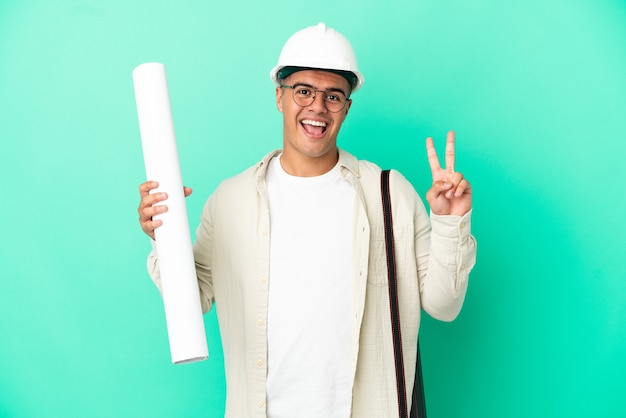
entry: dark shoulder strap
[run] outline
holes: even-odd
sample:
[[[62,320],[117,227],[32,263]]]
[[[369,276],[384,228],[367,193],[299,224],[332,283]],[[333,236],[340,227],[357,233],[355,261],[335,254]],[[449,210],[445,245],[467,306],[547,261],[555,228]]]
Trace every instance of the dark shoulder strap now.
[[[406,381],[404,371],[401,332],[397,290],[395,256],[391,204],[389,193],[389,170],[383,170],[381,174],[381,184],[383,211],[384,218],[385,240],[390,308],[392,329],[397,391],[400,418],[408,418],[408,412],[406,392]]]
[[[400,418],[409,418],[406,393],[406,382],[404,370],[398,298],[393,230],[393,224],[389,185],[389,170],[383,170],[381,174],[381,188],[384,222],[386,255],[388,276],[390,308],[392,327],[398,401]],[[415,382],[412,395],[412,405],[410,418],[426,418],[426,413],[419,343],[418,340]]]

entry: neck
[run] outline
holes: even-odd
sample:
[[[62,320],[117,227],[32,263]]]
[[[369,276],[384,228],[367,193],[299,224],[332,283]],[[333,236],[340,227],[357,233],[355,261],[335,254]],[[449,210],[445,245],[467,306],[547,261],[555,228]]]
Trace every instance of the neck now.
[[[330,152],[322,156],[318,157],[295,156],[283,151],[280,161],[282,167],[289,175],[300,177],[312,177],[322,175],[333,169],[337,163],[338,159],[338,150],[336,148],[334,152]]]

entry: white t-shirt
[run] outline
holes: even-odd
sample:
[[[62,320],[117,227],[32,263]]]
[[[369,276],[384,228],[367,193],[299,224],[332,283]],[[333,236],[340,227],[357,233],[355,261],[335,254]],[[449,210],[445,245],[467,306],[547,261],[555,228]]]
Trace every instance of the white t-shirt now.
[[[346,418],[350,416],[353,382],[348,369],[351,343],[353,216],[355,193],[348,181],[342,178],[339,165],[323,175],[315,177],[297,177],[287,174],[280,165],[280,157],[270,160],[267,175],[269,197],[271,234],[268,323],[268,359],[267,398],[268,416],[272,418]]]

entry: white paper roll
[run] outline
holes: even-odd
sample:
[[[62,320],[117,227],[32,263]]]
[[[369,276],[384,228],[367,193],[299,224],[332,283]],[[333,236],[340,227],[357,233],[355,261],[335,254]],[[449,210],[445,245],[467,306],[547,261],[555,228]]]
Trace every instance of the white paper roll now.
[[[168,207],[168,212],[154,217],[163,221],[163,225],[155,230],[157,252],[161,277],[162,290],[172,362],[176,364],[198,361],[208,358],[208,350],[191,243],[187,213],[167,85],[165,69],[162,63],[144,63],[133,69],[134,86],[141,138],[147,179],[157,181],[160,187],[152,192],[164,191],[169,195],[165,203]]]

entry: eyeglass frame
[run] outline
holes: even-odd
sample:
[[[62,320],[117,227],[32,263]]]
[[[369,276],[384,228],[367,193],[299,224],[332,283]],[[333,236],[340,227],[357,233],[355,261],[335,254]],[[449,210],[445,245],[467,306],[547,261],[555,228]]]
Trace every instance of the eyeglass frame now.
[[[325,90],[320,90],[313,86],[309,84],[305,83],[297,83],[293,85],[286,85],[280,84],[279,87],[282,88],[288,88],[292,90],[292,98],[295,104],[303,108],[309,106],[314,103],[318,93],[323,93],[325,100],[329,93],[340,93],[346,98],[341,109],[333,111],[329,109],[324,99],[324,105],[327,110],[332,113],[338,113],[344,110],[348,102],[351,100],[346,93],[342,90],[338,88],[332,88]],[[308,104],[303,106],[299,104],[296,100],[295,93],[295,88],[300,86],[312,89],[315,93],[312,97],[311,102]]]

